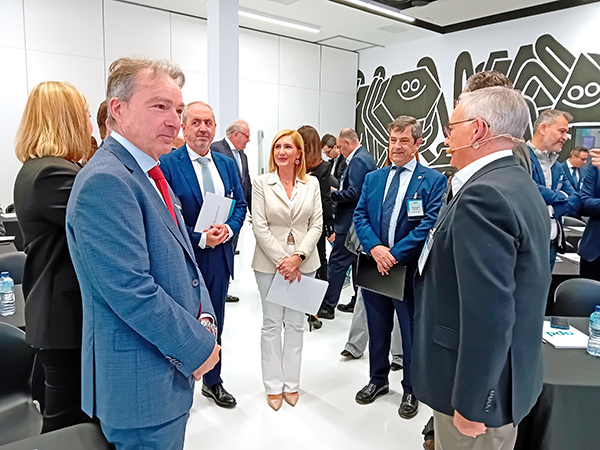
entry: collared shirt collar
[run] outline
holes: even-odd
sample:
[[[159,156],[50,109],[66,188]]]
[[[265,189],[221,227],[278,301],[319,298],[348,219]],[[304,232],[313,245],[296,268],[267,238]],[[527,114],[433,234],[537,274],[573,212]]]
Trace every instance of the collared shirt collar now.
[[[227,143],[232,151],[238,150],[234,144],[230,141],[228,137],[225,137],[225,139]]]
[[[359,144],[346,158],[346,163],[349,164],[351,159],[352,159],[356,152],[361,146],[361,144]]]
[[[503,150],[495,152],[473,161],[462,169],[455,173],[451,180],[453,195],[456,195],[462,187],[474,174],[487,165],[499,159],[513,155],[512,149],[507,150]]]
[[[550,167],[555,163],[559,156],[560,152],[551,152],[543,151],[539,149],[532,144],[530,139],[527,144],[534,152],[538,158],[539,161],[549,164]]]
[[[572,170],[576,167],[570,162],[571,161],[567,159],[566,162],[570,172],[572,172]]]
[[[197,153],[190,148],[190,147],[186,145],[187,150],[190,158],[192,162],[197,160],[201,158],[205,158],[206,159],[210,162],[211,161],[213,161],[212,155],[210,149],[209,150],[205,156],[202,156]]]
[[[133,144],[125,138],[116,132],[114,130],[110,135],[118,142],[131,154],[136,161],[140,168],[146,173],[154,167],[159,164],[156,160],[146,153],[145,153],[139,149]]]
[[[403,166],[402,166],[404,169],[409,171],[413,173],[416,168],[417,162],[416,158],[412,158],[412,159]],[[392,161],[391,168],[398,167]]]

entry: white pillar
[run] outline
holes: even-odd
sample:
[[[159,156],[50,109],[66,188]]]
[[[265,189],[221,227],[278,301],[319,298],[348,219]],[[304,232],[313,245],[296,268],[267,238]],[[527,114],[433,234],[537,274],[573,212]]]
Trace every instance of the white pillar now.
[[[208,0],[207,14],[208,76],[208,103],[213,107],[217,124],[215,140],[224,138],[226,127],[239,117],[239,20],[238,16],[239,0]]]

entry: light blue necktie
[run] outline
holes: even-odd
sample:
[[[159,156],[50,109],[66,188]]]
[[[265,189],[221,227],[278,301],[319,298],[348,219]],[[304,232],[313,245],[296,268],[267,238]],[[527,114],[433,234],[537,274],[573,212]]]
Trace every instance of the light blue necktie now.
[[[200,165],[201,165],[202,169],[201,171],[203,180],[204,194],[209,193],[215,193],[213,179],[208,165],[209,163],[209,158],[199,157],[197,160]]]
[[[400,176],[405,167],[394,166],[390,169],[396,171],[389,186],[382,206],[381,227],[381,232],[382,242],[386,247],[391,247],[393,243],[389,241],[390,227],[396,225],[390,223],[392,215],[399,189],[400,181]]]
[[[235,160],[236,160],[240,175],[242,174],[242,164],[241,159],[240,150],[236,149],[233,150],[235,156]]]

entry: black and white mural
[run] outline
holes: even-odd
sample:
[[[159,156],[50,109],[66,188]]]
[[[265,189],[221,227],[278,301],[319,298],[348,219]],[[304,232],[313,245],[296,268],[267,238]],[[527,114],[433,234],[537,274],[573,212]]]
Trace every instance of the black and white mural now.
[[[571,125],[577,127],[600,127],[600,54],[590,53],[573,54],[551,35],[543,34],[532,44],[522,45],[513,58],[509,58],[509,53],[506,49],[490,52],[486,60],[474,62],[470,53],[466,50],[459,54],[455,61],[453,86],[441,86],[436,65],[432,58],[425,57],[418,61],[414,70],[397,74],[387,74],[383,66],[376,67],[371,81],[367,84],[365,75],[359,70],[357,96],[356,129],[362,142],[374,155],[379,166],[385,162],[387,147],[387,125],[396,117],[403,114],[414,116],[423,123],[424,141],[420,151],[422,163],[441,170],[449,166],[450,157],[446,155],[441,126],[448,121],[454,99],[458,98],[467,78],[474,73],[485,70],[497,70],[507,75],[517,89],[521,90],[530,107],[531,121],[525,138],[531,138],[531,126],[541,111],[550,108],[560,109],[571,113],[574,119]],[[450,92],[452,87],[453,99],[444,99],[444,92]]]

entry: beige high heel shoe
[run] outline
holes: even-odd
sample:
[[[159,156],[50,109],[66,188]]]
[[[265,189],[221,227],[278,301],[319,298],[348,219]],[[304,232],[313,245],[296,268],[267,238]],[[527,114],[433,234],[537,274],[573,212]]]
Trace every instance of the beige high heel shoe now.
[[[288,392],[284,393],[284,398],[287,403],[292,406],[292,407],[296,405],[299,399],[299,392],[287,393]]]
[[[274,395],[267,395],[267,401],[270,407],[276,411],[277,411],[281,408],[282,404],[282,394],[276,394]]]

